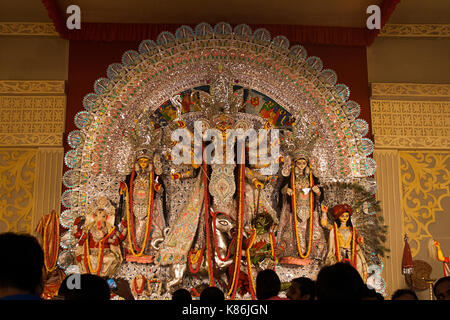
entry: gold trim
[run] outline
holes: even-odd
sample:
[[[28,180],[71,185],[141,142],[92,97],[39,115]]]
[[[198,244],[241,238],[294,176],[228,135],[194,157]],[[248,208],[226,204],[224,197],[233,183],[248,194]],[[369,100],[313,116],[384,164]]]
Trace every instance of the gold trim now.
[[[385,97],[422,97],[445,98],[450,98],[450,84],[426,84],[404,83],[371,83],[371,94],[372,98]]]
[[[374,140],[377,148],[392,149],[408,149],[412,148],[417,149],[434,149],[432,150],[449,149],[450,147],[450,139],[445,137],[398,137],[380,136],[376,136]]]
[[[65,94],[65,80],[0,80],[0,94]]]
[[[63,140],[63,133],[34,134],[19,133],[15,134],[9,134],[0,134],[0,147],[22,146],[33,147],[41,147],[62,146]]]
[[[51,37],[59,36],[54,27],[53,23],[33,22],[0,22],[0,35],[13,36],[53,36]]]
[[[443,37],[445,38],[450,37],[450,24],[387,24],[380,30],[379,37],[413,37],[436,38]]]

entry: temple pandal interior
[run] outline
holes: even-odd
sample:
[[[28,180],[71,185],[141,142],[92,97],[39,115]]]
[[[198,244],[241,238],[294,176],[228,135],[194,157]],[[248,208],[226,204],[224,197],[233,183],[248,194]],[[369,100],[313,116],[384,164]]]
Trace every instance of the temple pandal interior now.
[[[397,289],[412,288],[422,301],[434,299],[430,288],[437,279],[450,274],[450,184],[450,4],[448,0],[421,1],[417,0],[277,1],[158,1],[134,1],[0,0],[0,231],[35,234],[44,248],[46,279],[44,299],[55,297],[62,279],[77,272],[127,280],[136,300],[168,300],[177,288],[187,288],[195,298],[204,287],[218,286],[230,300],[255,300],[255,277],[260,270],[273,269],[280,277],[283,291],[294,277],[307,277],[315,280],[321,267],[339,262],[351,263],[368,286],[389,299]]]

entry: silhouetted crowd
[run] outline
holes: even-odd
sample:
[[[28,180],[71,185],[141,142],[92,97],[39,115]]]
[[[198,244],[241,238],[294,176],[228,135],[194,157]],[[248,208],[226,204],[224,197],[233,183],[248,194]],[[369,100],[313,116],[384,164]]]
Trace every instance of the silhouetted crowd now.
[[[367,287],[357,270],[347,263],[338,263],[334,265],[324,267],[319,271],[316,281],[303,277],[293,279],[286,293],[286,298],[280,296],[281,282],[276,272],[270,269],[260,271],[256,278],[256,296],[258,300],[383,300],[385,298],[373,289]],[[10,233],[1,233],[0,238],[0,251],[2,258],[0,265],[0,300],[41,300],[41,296],[44,286],[44,253],[37,239],[31,235]],[[58,295],[54,299],[67,300],[109,300],[111,295],[111,289],[106,279],[95,275],[87,274],[81,274],[78,287],[73,287],[67,276],[59,287]],[[438,300],[450,300],[450,277],[446,276],[437,280],[433,287],[434,296]],[[200,293],[200,300],[207,303],[225,301],[225,294],[218,287],[207,287]],[[116,286],[113,292],[126,300],[133,300],[134,298],[127,281],[123,279],[116,279]],[[419,300],[414,291],[407,289],[399,289],[392,296],[391,300]],[[172,294],[172,301],[187,302],[193,299],[190,292],[185,289],[179,289]]]

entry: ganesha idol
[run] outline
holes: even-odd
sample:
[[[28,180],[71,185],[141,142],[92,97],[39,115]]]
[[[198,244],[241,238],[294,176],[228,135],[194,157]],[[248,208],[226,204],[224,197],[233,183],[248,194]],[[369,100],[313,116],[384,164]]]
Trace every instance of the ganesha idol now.
[[[114,226],[115,213],[115,209],[105,197],[99,197],[95,203],[91,205],[85,215],[77,218],[74,223],[75,232],[74,235],[77,240],[76,253],[76,261],[81,273],[86,273],[95,274],[104,277],[110,277],[115,273],[123,260],[119,243],[125,239],[127,230],[125,221],[121,222],[118,227]]]

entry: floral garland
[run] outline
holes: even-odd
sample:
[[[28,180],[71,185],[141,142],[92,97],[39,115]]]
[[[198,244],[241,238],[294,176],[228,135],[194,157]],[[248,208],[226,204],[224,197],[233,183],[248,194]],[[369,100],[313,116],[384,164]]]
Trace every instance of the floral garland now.
[[[351,255],[352,257],[351,263],[355,268],[356,266],[356,258],[357,260],[356,253],[356,231],[354,227],[352,227],[352,239],[351,237],[352,249]],[[336,222],[334,223],[335,243],[336,250],[335,254],[338,262],[341,262],[340,251],[339,243],[338,238],[338,228]]]
[[[146,224],[145,235],[142,248],[140,250],[136,243],[134,230],[134,220],[132,216],[132,188],[134,173],[134,169],[133,172],[130,184],[130,190],[131,196],[128,192],[128,188],[125,188],[126,198],[126,206],[128,234],[128,239],[130,250],[133,256],[137,257],[142,256],[146,247],[148,240],[150,231],[153,212],[154,189],[153,188],[154,170],[151,171],[150,176],[150,190],[149,201],[147,209],[147,220]],[[140,252],[137,253],[135,252],[134,247]],[[131,204],[131,209],[129,208]]]
[[[277,261],[276,252],[275,250],[276,244],[275,236],[274,236],[273,232],[271,232],[269,233],[271,248],[272,256],[275,262]]]
[[[210,231],[209,224],[209,218],[210,210],[209,206],[208,189],[207,165],[203,160],[203,169],[204,177],[203,175],[204,183],[204,193],[205,217],[206,239],[207,259],[208,265],[207,267],[208,275],[210,286],[215,286],[215,284],[213,274],[213,268],[211,256]],[[202,150],[204,148],[204,144],[203,146]]]
[[[253,232],[251,238],[249,239],[249,243],[247,246],[246,252],[247,260],[248,278],[250,283],[249,288],[250,286],[250,292],[253,300],[256,300],[256,296],[255,294],[256,290],[255,285],[253,279],[252,269],[251,265],[250,250],[256,238],[257,233],[255,228],[253,228]]]
[[[233,301],[237,290],[240,268],[240,263],[242,255],[242,241],[243,223],[245,195],[244,191],[245,191],[244,185],[245,173],[245,166],[241,160],[239,171],[239,179],[240,183],[239,188],[238,218],[238,229],[236,249],[235,262],[233,276],[231,286],[228,295],[231,295],[231,298]],[[245,154],[243,151],[241,154]]]
[[[145,288],[146,278],[143,276],[142,275],[143,281],[142,286],[139,290],[137,282],[136,277],[133,279],[133,283],[135,291],[137,295],[141,295],[143,292]]]
[[[59,248],[59,239],[60,233],[59,224],[57,220],[56,227],[57,231],[56,232],[56,239],[54,239],[53,244],[53,249],[54,255],[49,263],[48,258],[48,251],[47,247],[48,245],[46,239],[47,241],[48,234],[47,230],[50,223],[56,212],[53,211],[49,217],[48,218],[44,228],[43,235],[43,242],[44,260],[44,264],[47,271],[47,272],[51,272],[55,270],[57,267],[57,260]]]
[[[86,240],[84,245],[85,253],[84,261],[86,269],[90,274],[94,274],[99,275],[100,272],[102,268],[104,252],[104,244],[113,233],[117,227],[113,227],[109,233],[99,241],[98,255],[97,260],[97,265],[96,270],[93,270],[90,259],[89,242],[90,239],[89,235],[89,231],[87,231],[87,235]]]
[[[203,261],[203,256],[204,248],[200,249],[202,250],[198,250],[195,254],[190,253],[193,251],[191,250],[189,251],[188,256],[188,266],[191,273],[194,274],[198,273]],[[192,266],[193,262],[195,265],[197,262],[197,267],[194,269]],[[193,261],[192,256],[193,255],[195,256],[194,260],[196,261]]]
[[[308,258],[311,252],[312,244],[313,225],[314,209],[314,196],[312,190],[310,192],[310,211],[309,234],[309,239],[308,244],[307,251],[304,255],[301,250],[300,243],[298,234],[297,219],[296,197],[295,182],[295,171],[293,166],[291,177],[291,185],[293,192],[291,199],[292,199],[292,207],[294,227],[296,238],[297,249],[299,254],[301,258]],[[309,185],[312,186],[313,184],[313,177],[310,169]]]

